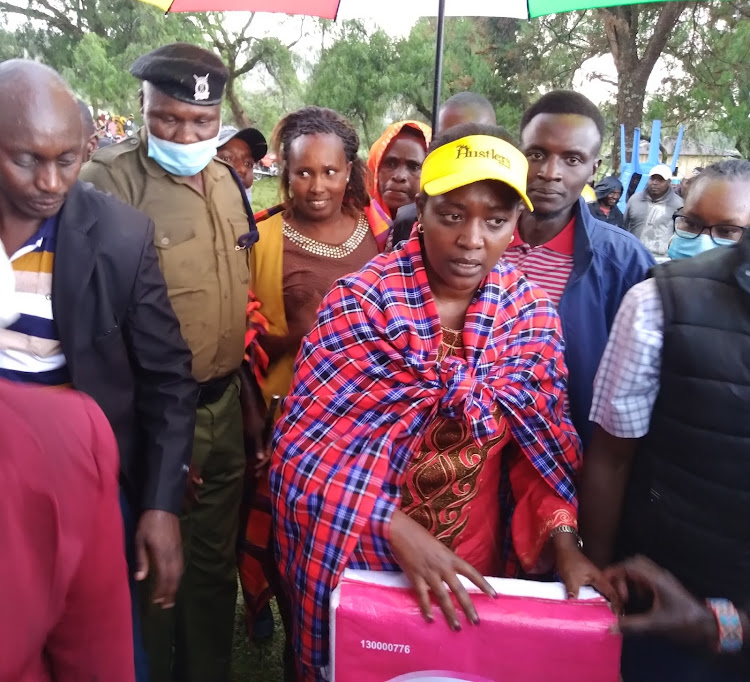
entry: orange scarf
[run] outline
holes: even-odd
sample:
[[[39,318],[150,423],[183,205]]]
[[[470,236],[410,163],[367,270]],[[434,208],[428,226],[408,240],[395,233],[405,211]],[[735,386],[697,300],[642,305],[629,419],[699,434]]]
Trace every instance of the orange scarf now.
[[[368,162],[368,166],[372,175],[371,180],[370,195],[383,209],[388,217],[393,219],[380,194],[378,183],[378,170],[385,154],[388,148],[396,136],[401,132],[404,127],[410,127],[420,132],[423,136],[426,150],[429,146],[432,138],[432,132],[430,127],[420,122],[411,120],[407,120],[394,123],[388,127],[378,140],[371,146]]]

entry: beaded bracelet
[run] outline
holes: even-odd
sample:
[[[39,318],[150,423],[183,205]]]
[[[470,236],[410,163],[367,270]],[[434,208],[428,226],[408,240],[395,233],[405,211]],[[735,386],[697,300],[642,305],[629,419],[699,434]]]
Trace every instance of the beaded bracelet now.
[[[726,599],[709,599],[705,602],[714,615],[718,624],[719,638],[715,648],[718,653],[735,653],[741,651],[743,644],[743,630],[739,614],[733,603]]]

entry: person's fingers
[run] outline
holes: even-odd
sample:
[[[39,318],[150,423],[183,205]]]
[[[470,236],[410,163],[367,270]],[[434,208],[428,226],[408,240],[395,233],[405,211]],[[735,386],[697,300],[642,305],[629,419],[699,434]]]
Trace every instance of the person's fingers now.
[[[660,634],[662,629],[659,621],[654,616],[652,612],[641,614],[619,616],[617,626],[618,632],[624,635],[633,635]]]
[[[179,557],[170,553],[161,552],[153,558],[155,576],[156,576],[152,598],[153,603],[161,604],[162,608],[166,609],[174,606],[182,570],[182,563]]]
[[[461,628],[460,622],[454,605],[440,575],[433,574],[426,580],[433,593],[450,627],[455,631],[459,631]]]
[[[654,583],[665,572],[656,565],[656,564],[646,557],[640,555],[626,560],[619,566],[629,581],[637,585],[651,589]]]
[[[432,623],[434,621],[434,617],[431,604],[428,587],[424,579],[418,576],[411,581],[416,594],[422,616],[428,623]]]
[[[135,538],[135,548],[136,568],[134,576],[136,581],[142,581],[146,579],[149,573],[149,558],[145,540],[138,532]]]
[[[159,564],[157,557],[152,557],[153,564],[152,579],[152,590],[151,599],[153,604],[159,604],[163,606],[166,602],[166,595],[167,591],[165,583],[165,578],[163,569]]]
[[[597,571],[591,578],[589,584],[601,594],[610,602],[612,610],[617,614],[621,613],[624,602],[621,598],[618,590],[609,578]]]
[[[617,572],[605,572],[604,575],[605,579],[608,579],[616,593],[620,604],[622,606],[628,602],[629,596],[628,582],[626,577],[624,574]]]
[[[498,597],[496,592],[481,573],[475,569],[472,565],[465,561],[458,559],[459,563],[455,570],[460,574],[467,578],[483,592],[488,596],[494,598]]]
[[[471,623],[475,625],[479,624],[479,617],[475,607],[469,595],[456,574],[447,574],[444,581],[447,584],[459,603],[462,609]]]
[[[572,572],[567,572],[562,576],[566,591],[566,599],[577,599],[582,585],[582,581],[577,570]]]
[[[172,561],[166,569],[166,574],[164,581],[164,596],[161,608],[166,609],[174,607],[182,571],[181,562]]]

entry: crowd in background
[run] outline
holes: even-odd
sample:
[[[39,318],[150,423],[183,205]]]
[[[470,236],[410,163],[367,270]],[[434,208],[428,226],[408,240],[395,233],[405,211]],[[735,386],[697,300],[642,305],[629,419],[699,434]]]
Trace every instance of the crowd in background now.
[[[282,118],[268,142],[258,130],[221,127],[221,103],[229,72],[215,53],[179,42],[140,56],[130,68],[140,87],[143,127],[124,132],[122,141],[99,149],[97,123],[56,72],[24,59],[0,63],[0,466],[9,491],[0,502],[0,681],[223,682],[229,677],[239,574],[250,634],[269,618],[269,600],[276,598],[284,625],[286,680],[328,680],[330,595],[345,568],[405,572],[426,624],[443,617],[455,631],[480,622],[459,574],[493,597],[487,576],[562,581],[571,600],[588,584],[609,599],[624,637],[622,672],[624,682],[740,681],[750,674],[745,644],[750,638],[748,422],[750,329],[750,162],[730,159],[707,167],[677,194],[667,165],[653,167],[645,189],[617,208],[624,186],[613,176],[598,182],[591,204],[582,195],[598,174],[605,122],[595,104],[572,90],[545,93],[523,113],[519,132],[498,127],[492,105],[478,93],[460,93],[442,104],[436,130],[411,119],[388,126],[364,160],[354,125],[335,111],[309,105]],[[253,166],[270,148],[280,164],[281,203],[252,214]]]

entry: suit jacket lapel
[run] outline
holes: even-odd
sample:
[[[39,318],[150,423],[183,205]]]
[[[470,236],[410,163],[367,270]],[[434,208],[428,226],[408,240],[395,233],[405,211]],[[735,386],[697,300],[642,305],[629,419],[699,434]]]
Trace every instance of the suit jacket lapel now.
[[[95,265],[95,252],[87,234],[98,218],[92,214],[90,204],[86,200],[84,186],[78,181],[72,188],[62,209],[59,222],[53,271],[52,292],[52,307],[62,346],[72,376],[74,369],[76,335],[78,331],[76,311],[79,306],[80,299],[88,284]]]

